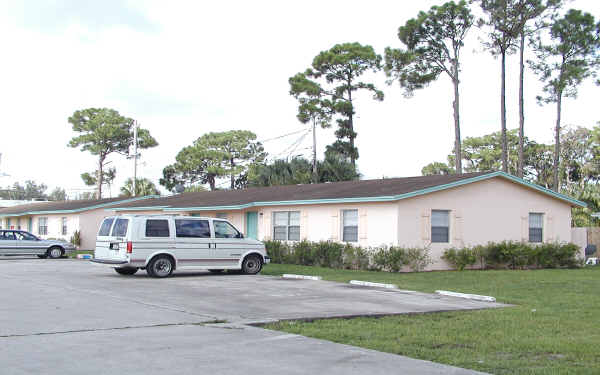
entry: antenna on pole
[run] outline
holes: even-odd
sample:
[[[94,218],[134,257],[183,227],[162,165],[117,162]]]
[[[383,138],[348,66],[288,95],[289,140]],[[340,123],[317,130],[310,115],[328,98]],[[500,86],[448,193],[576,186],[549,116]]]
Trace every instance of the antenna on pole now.
[[[137,169],[137,165],[138,153],[137,149],[138,147],[138,140],[137,136],[138,130],[138,125],[137,121],[134,121],[134,153],[133,157],[134,163],[134,170],[132,188],[132,196],[136,196]]]

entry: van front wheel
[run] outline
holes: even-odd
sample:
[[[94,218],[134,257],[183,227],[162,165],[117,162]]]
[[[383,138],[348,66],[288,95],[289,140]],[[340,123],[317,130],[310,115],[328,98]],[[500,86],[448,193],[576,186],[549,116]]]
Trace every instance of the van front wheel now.
[[[170,276],[173,270],[173,266],[174,266],[173,262],[171,258],[167,256],[156,256],[150,263],[146,270],[149,276],[158,278],[162,278]]]
[[[242,272],[246,274],[256,274],[260,272],[262,268],[262,261],[259,256],[255,255],[250,255],[245,258],[244,259],[242,263]]]
[[[134,275],[138,270],[138,268],[130,267],[121,267],[117,268],[114,268],[117,273],[121,275]]]

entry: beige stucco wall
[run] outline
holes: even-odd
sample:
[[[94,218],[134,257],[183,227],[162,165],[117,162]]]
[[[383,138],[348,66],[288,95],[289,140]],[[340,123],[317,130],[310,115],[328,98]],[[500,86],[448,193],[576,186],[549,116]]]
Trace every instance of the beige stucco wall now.
[[[449,266],[440,258],[445,248],[466,246],[506,240],[527,241],[529,232],[528,221],[529,213],[544,213],[543,235],[545,242],[555,241],[566,242],[571,241],[571,208],[568,204],[533,190],[499,178],[495,178],[400,201],[398,205],[399,209],[398,229],[399,237],[399,244],[411,246],[430,246],[431,255],[435,262],[429,269],[445,269]],[[433,209],[450,210],[450,244],[431,243],[430,234],[430,216]]]

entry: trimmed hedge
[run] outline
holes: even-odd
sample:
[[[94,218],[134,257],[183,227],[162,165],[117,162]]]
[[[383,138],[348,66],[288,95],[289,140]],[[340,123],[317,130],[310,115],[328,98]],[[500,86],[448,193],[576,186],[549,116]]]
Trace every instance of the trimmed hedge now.
[[[395,246],[384,246],[373,248],[367,248],[328,241],[312,242],[304,240],[299,242],[289,243],[278,241],[264,241],[267,251],[273,263],[294,264],[298,265],[317,266],[340,269],[385,271],[398,272],[404,268],[417,272],[422,271],[432,262],[429,252],[429,248],[406,248]],[[579,249],[577,245],[570,243],[545,243],[537,245],[512,241],[505,241],[470,247],[446,249],[441,258],[458,270],[463,270],[468,267],[474,267],[484,269],[499,269],[562,268],[573,268],[581,266],[581,261],[576,258]]]
[[[376,248],[367,248],[328,241],[312,242],[304,240],[300,242],[288,243],[277,241],[264,241],[267,251],[273,263],[279,263],[326,267],[330,268],[360,270],[373,270],[398,272],[405,266],[416,272],[423,271],[426,266],[432,262],[430,257],[428,248],[404,248],[392,246],[384,246]]]
[[[504,242],[492,243],[472,247],[456,248],[452,248],[445,250],[442,258],[458,270],[463,270],[467,267],[473,267],[478,263],[479,268],[490,268],[495,269],[499,268],[518,269],[545,268],[573,268],[581,266],[581,261],[577,259],[577,254],[579,250],[577,245],[570,243],[545,243],[537,245],[513,241],[502,241]]]

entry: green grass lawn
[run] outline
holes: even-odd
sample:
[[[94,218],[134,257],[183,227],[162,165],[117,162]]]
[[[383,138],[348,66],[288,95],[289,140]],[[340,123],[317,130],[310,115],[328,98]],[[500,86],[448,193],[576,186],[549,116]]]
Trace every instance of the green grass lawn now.
[[[514,304],[517,306],[491,310],[394,316],[378,318],[332,319],[309,322],[290,321],[270,324],[267,328],[413,357],[496,374],[600,374],[600,267],[571,270],[430,272],[406,274],[379,272],[339,270],[291,265],[270,264],[261,273],[268,275],[291,273],[323,276],[323,279],[344,282],[353,279],[397,284],[402,289],[432,292],[439,289],[495,296],[499,302]]]

